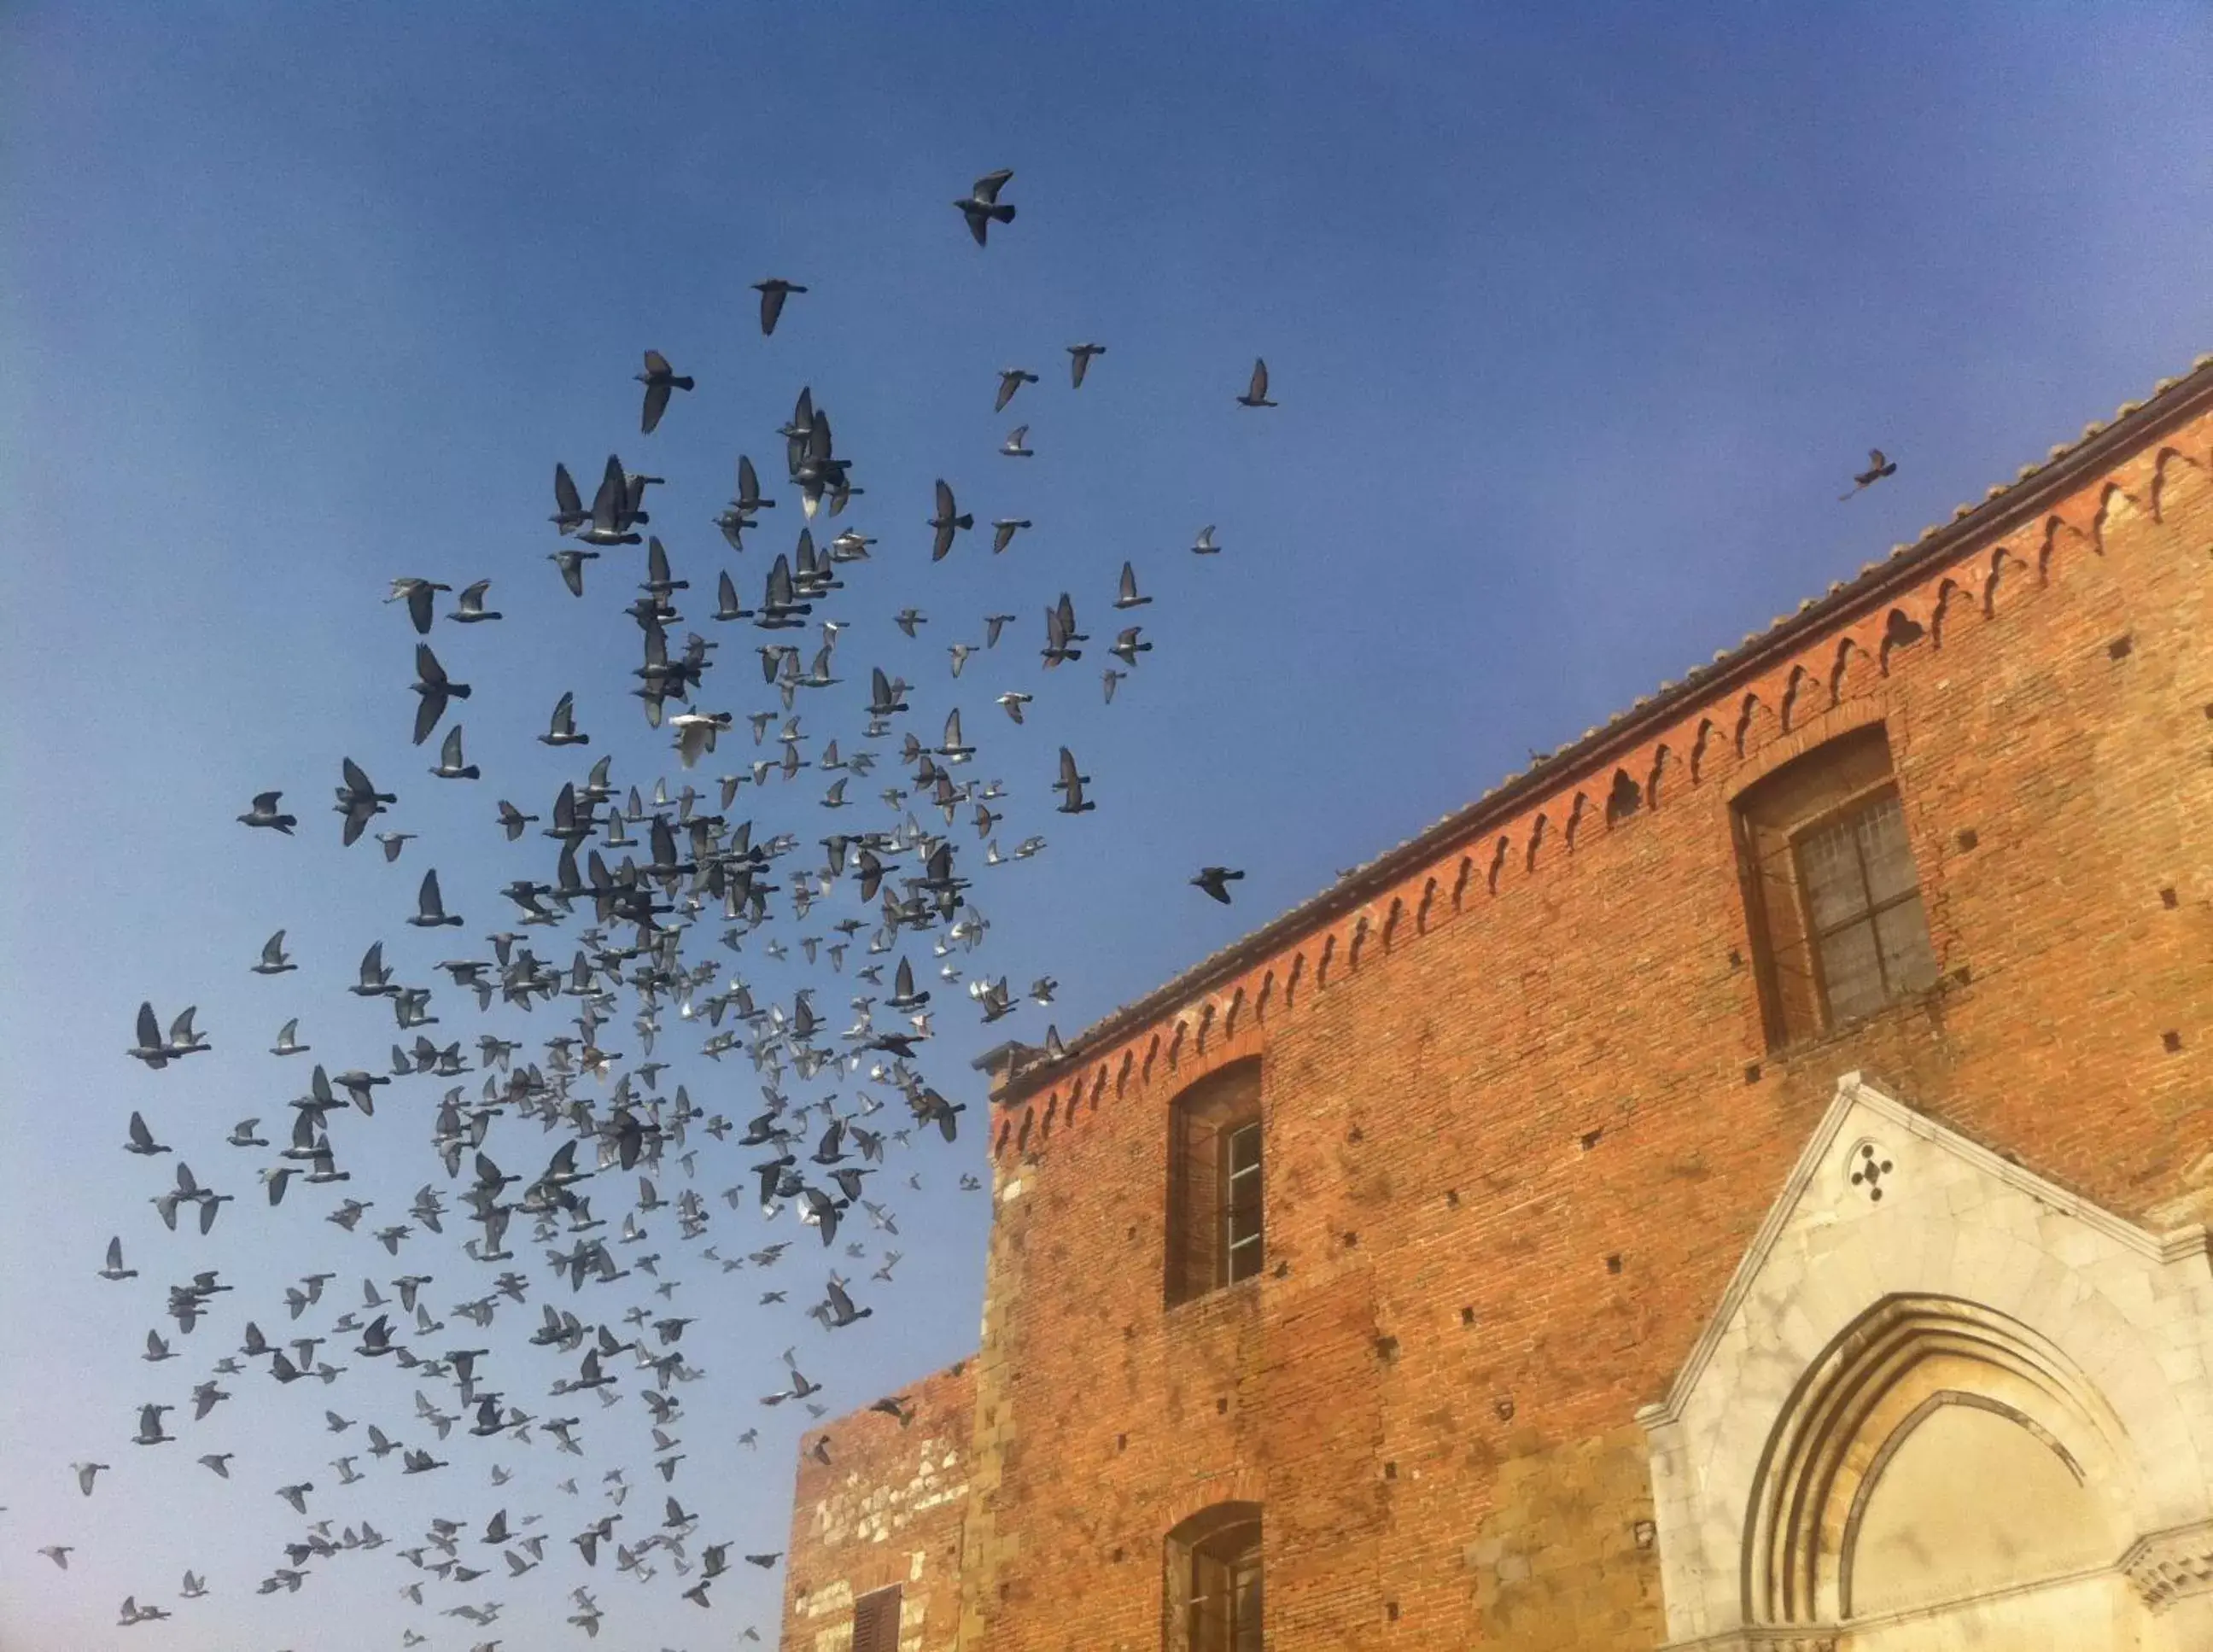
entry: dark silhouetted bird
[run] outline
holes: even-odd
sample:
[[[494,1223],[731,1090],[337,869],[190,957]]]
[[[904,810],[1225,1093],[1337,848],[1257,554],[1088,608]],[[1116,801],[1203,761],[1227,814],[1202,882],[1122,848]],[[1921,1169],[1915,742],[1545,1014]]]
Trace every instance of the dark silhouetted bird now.
[[[779,277],[772,277],[753,284],[753,290],[761,294],[759,317],[763,337],[772,335],[789,296],[795,293],[804,294],[808,289]]]
[[[972,236],[979,247],[986,246],[988,226],[993,222],[1003,223],[1012,222],[1017,213],[1014,204],[998,200],[1000,192],[1014,174],[1011,169],[999,169],[977,179],[970,195],[953,203],[963,213]]]
[[[1897,468],[1895,461],[1887,460],[1881,449],[1871,449],[1869,453],[1869,467],[1855,477],[1855,487],[1838,497],[1841,503],[1879,480],[1893,474]]]
[[[1231,899],[1226,886],[1230,881],[1242,880],[1245,872],[1218,866],[1207,866],[1189,881],[1192,885],[1199,888],[1217,902],[1228,905]]]
[[[645,386],[641,425],[642,434],[652,434],[663,416],[674,389],[692,390],[695,382],[692,377],[675,375],[667,358],[655,350],[644,351],[644,371],[635,377]]]

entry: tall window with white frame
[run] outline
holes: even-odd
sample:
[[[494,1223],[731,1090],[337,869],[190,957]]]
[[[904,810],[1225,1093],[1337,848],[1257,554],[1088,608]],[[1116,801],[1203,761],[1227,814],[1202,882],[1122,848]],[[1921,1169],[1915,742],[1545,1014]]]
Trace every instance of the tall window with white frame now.
[[[1171,1307],[1259,1274],[1265,1256],[1265,1132],[1260,1109],[1260,1063],[1252,1058],[1227,1065],[1189,1087],[1174,1100],[1170,1113],[1165,1299]]]

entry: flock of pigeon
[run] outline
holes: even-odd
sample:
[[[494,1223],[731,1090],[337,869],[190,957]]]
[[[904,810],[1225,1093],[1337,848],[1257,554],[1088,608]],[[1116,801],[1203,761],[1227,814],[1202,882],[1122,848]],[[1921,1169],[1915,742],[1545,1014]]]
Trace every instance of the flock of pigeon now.
[[[921,1131],[954,1140],[965,1110],[924,1076],[924,1048],[988,926],[966,869],[1002,867],[1045,849],[1034,833],[1002,854],[997,829],[1023,798],[974,776],[979,753],[955,708],[930,737],[908,726],[910,684],[872,667],[864,721],[830,739],[802,733],[802,702],[837,682],[856,620],[826,613],[876,564],[920,564],[922,551],[826,527],[864,492],[822,406],[803,388],[782,430],[788,497],[771,497],[748,456],[736,459],[737,493],[715,521],[731,552],[751,557],[765,515],[797,497],[796,544],[776,552],[748,607],[730,559],[716,575],[713,625],[753,628],[765,710],[710,710],[716,641],[679,627],[682,591],[646,503],[658,479],[609,457],[588,504],[566,466],[555,466],[554,562],[569,593],[586,599],[590,564],[639,545],[634,695],[666,753],[634,781],[605,753],[535,814],[503,798],[485,816],[539,865],[496,892],[508,924],[437,966],[452,991],[403,981],[372,944],[346,991],[388,1003],[397,1028],[388,1062],[340,1066],[286,1020],[269,1051],[301,1076],[276,1127],[243,1119],[221,1149],[257,1155],[258,1189],[219,1192],[163,1141],[156,1077],[127,1123],[125,1151],[170,1164],[146,1195],[168,1233],[206,1232],[259,1207],[270,1222],[324,1219],[355,1236],[375,1273],[355,1295],[328,1271],[304,1276],[201,1356],[229,1283],[180,1264],[143,1358],[201,1374],[140,1407],[131,1446],[179,1444],[249,1384],[314,1382],[341,1457],[272,1492],[306,1523],[258,1585],[264,1594],[308,1588],[320,1568],[392,1545],[409,1602],[485,1628],[502,1608],[485,1596],[561,1557],[643,1585],[665,1572],[706,1608],[735,1545],[707,1540],[676,1495],[689,1364],[677,1295],[694,1274],[769,1270],[790,1249],[860,1259],[845,1223],[896,1235],[886,1157]],[[531,1446],[580,1460],[621,1458],[594,1489],[607,1505],[561,1522],[549,1511],[432,1521],[403,1546],[377,1527],[356,1486],[384,1474],[509,1478],[497,1453]],[[479,782],[455,710],[473,694],[430,642],[447,582],[408,576],[390,589],[415,633],[412,743],[438,741],[437,780]],[[741,1123],[698,1105],[655,1049],[674,1021],[696,1030],[701,1056],[750,1059],[763,1100]],[[350,1190],[349,1150],[369,1131],[410,1131],[432,1121],[420,1191],[375,1198]],[[794,948],[850,985],[850,1024],[834,1027],[812,984],[785,1002],[759,1002],[741,973],[747,954],[786,961]],[[129,1054],[154,1075],[214,1047],[188,1006],[167,1017],[143,1004]],[[401,797],[345,755],[334,797],[342,845],[405,814]],[[532,1046],[491,1033],[442,1041],[428,1031],[472,1002],[477,1012],[562,1009],[563,1028]],[[402,1368],[415,1388],[412,1416],[349,1417],[354,1363]],[[386,1266],[450,1221],[464,1231],[472,1283]],[[1044,611],[1040,672],[1080,660],[1090,633],[1066,592]],[[694,380],[646,351],[641,433],[649,437]],[[997,171],[955,203],[978,245],[1016,215]],[[1050,976],[1020,993],[984,974],[964,986],[984,1023],[1054,998]],[[462,930],[488,890],[455,911],[434,866],[418,884],[412,927]],[[944,480],[936,485],[928,560],[948,557],[975,521]],[[794,1344],[757,1403],[826,1411]],[[833,1333],[871,1314],[833,1269],[807,1312]],[[1050,789],[1071,818],[1097,808],[1077,758],[1063,745]],[[590,745],[576,695],[563,693],[538,740],[555,749]],[[752,1247],[717,1225],[716,1202],[803,1232]],[[700,790],[686,778],[744,722],[755,753]],[[1101,680],[1106,701],[1151,646],[1137,624],[1119,630]],[[501,620],[485,578],[462,587],[444,619],[465,628]],[[301,823],[272,788],[237,817],[247,828],[290,836]],[[1017,619],[996,613],[947,651],[952,679]],[[772,278],[756,283],[764,337],[807,287]],[[625,1508],[637,1456],[662,1480],[659,1514]],[[171,1618],[149,1585],[121,1603],[124,1626]],[[603,1615],[588,1586],[574,1588],[568,1623],[594,1637]],[[298,971],[280,929],[250,968],[269,977]],[[118,1234],[98,1273],[119,1287],[140,1277]],[[1125,562],[1112,603],[1119,615],[1151,603]],[[1238,869],[1204,867],[1190,882],[1224,905]],[[1080,390],[1105,345],[1070,345],[1070,385]],[[113,1470],[97,1451],[71,1468],[87,1498]],[[995,702],[1015,724],[1035,714],[1033,692],[1009,688]],[[1266,366],[1256,361],[1241,405],[1271,408]],[[1040,375],[1011,369],[998,375],[997,411]],[[848,817],[877,766],[896,771],[863,817]],[[201,1573],[186,1573],[176,1612],[210,1593]],[[376,832],[385,859],[397,862],[413,832]],[[763,817],[838,824],[830,831],[757,826]],[[210,1450],[198,1462],[228,1482],[233,1454]],[[995,554],[1031,522],[993,521]],[[927,616],[909,606],[891,617],[910,639]],[[1030,459],[1026,424],[998,451]],[[904,1428],[911,1415],[896,1398],[876,1405]],[[749,1173],[715,1192],[741,1151]],[[936,984],[913,962],[924,948],[939,964]],[[1219,552],[1210,526],[1190,550]],[[70,1546],[40,1551],[66,1570]],[[736,1558],[772,1570],[773,1551]]]

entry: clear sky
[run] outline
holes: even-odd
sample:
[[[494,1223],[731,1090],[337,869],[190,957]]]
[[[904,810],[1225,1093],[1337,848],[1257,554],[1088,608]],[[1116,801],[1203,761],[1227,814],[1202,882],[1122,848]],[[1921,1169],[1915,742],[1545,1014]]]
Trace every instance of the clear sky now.
[[[686,1650],[774,1637],[781,1574],[738,1565],[705,1613],[664,1556],[643,1584],[568,1542],[603,1507],[599,1476],[624,1466],[634,1485],[618,1536],[658,1526],[665,1490],[734,1554],[784,1548],[799,1407],[758,1405],[787,1345],[842,1411],[972,1347],[982,1290],[984,1106],[967,1062],[1003,1034],[1068,1033],[1187,966],[2186,369],[2213,344],[2213,15],[2204,5],[1773,6],[16,4],[0,18],[0,460],[9,504],[0,852],[0,1649],[48,1652],[581,1645],[568,1591],[588,1583],[607,1616],[600,1644]],[[431,966],[511,926],[498,884],[548,873],[550,844],[499,837],[494,800],[544,814],[561,781],[612,751],[618,785],[681,774],[625,697],[637,552],[610,552],[571,599],[547,561],[550,476],[565,459],[588,489],[610,450],[669,479],[649,501],[686,591],[687,628],[722,643],[701,703],[742,715],[704,781],[753,755],[742,714],[765,704],[748,627],[710,624],[714,578],[732,568],[749,600],[774,551],[789,548],[776,428],[810,383],[866,490],[845,519],[881,541],[826,611],[849,620],[837,690],[801,702],[809,735],[850,747],[869,666],[915,684],[916,729],[957,706],[1005,782],[1003,844],[1041,833],[1048,848],[1019,866],[963,865],[993,927],[966,969],[1062,984],[989,1030],[948,983],[924,1069],[971,1106],[960,1143],[916,1143],[881,1177],[900,1236],[835,1258],[873,1316],[826,1333],[804,1317],[830,1263],[789,1216],[716,1198],[753,1152],[693,1136],[725,1255],[796,1239],[775,1279],[720,1274],[664,1212],[647,1245],[707,1376],[682,1388],[685,1462],[664,1488],[636,1398],[585,1417],[583,1460],[455,1431],[451,1468],[348,1486],[331,1465],[375,1421],[413,1446],[415,1381],[350,1351],[342,1377],[279,1387],[265,1361],[223,1385],[235,1395],[180,1444],[131,1444],[138,1405],[179,1402],[247,1320],[268,1332],[326,1330],[375,1280],[430,1274],[422,1352],[484,1347],[492,1385],[536,1415],[563,1413],[544,1388],[570,1362],[523,1344],[539,1301],[613,1320],[637,1281],[570,1297],[517,1224],[533,1293],[485,1332],[450,1312],[488,1287],[457,1241],[417,1234],[388,1258],[369,1234],[442,1175],[427,1145],[441,1085],[396,1083],[373,1119],[338,1121],[353,1182],[375,1208],[353,1234],[319,1219],[335,1203],[296,1185],[281,1210],[259,1202],[268,1158],[222,1144],[236,1120],[287,1125],[306,1059],[383,1070],[386,1009],[345,995],[357,960],[381,937],[402,980],[436,984],[441,1037],[546,1037],[566,1004],[482,1021]],[[430,639],[476,694],[458,710],[481,782],[440,782],[409,745],[414,640],[400,609],[379,606],[388,581],[487,578],[505,619]],[[339,849],[329,792],[343,754],[400,796],[397,864]],[[300,1480],[312,1519],[368,1521],[393,1540],[317,1564],[297,1594],[257,1594],[303,1523],[273,1494]],[[162,1074],[125,1059],[141,999],[188,1004],[215,1049]],[[1137,615],[1157,644],[1110,707],[1099,686],[1122,560],[1157,601]],[[659,1052],[709,1110],[743,1120],[759,1081],[743,1059],[703,1062],[681,1028]],[[237,1200],[210,1234],[165,1234],[148,1204],[179,1159]],[[710,527],[748,451],[780,497],[741,558]],[[893,820],[824,812],[812,770],[751,807],[761,836]],[[1013,168],[1019,216],[980,251],[948,204],[979,173]],[[428,1579],[396,1558],[436,1515],[478,1522],[463,1548],[484,1578]],[[637,430],[640,351],[662,349],[698,385],[649,438]],[[236,1286],[190,1338],[162,1318],[163,1287],[207,1266]],[[1094,638],[1082,663],[1047,674],[1038,611],[1065,588]],[[946,477],[980,519],[949,559],[927,562],[930,482]],[[542,1514],[544,1565],[520,1579],[475,1539]],[[1051,814],[1054,748],[1071,745],[1094,778],[1095,814]],[[774,338],[760,336],[750,283],[774,274],[806,283]],[[417,879],[439,869],[458,931],[407,930]],[[787,1003],[801,978],[758,941],[728,963]],[[280,786],[300,834],[252,833],[233,821],[248,797]],[[580,754],[533,741],[565,689],[594,743]],[[529,1174],[553,1143],[513,1119],[494,1126],[494,1151]],[[946,646],[981,640],[981,615],[1021,617],[956,682]],[[1185,885],[1209,863],[1245,869],[1224,911]],[[320,1268],[338,1276],[296,1328],[284,1284]],[[151,1161],[119,1151],[134,1107],[177,1153]],[[1847,504],[1836,497],[1879,444],[1899,472]],[[126,1592],[174,1610],[168,1623],[113,1626]],[[850,978],[817,971],[824,1018],[842,1027]],[[1035,526],[994,559],[980,524],[1013,515]],[[1230,400],[1264,354],[1277,409]],[[298,974],[248,973],[280,925]],[[1065,345],[1106,343],[1080,392],[1066,381]],[[995,415],[1000,369],[1044,379]],[[990,703],[1018,686],[1038,697],[1015,728]],[[262,1053],[288,1016],[315,1054]],[[95,1277],[111,1234],[141,1277]],[[504,1604],[484,1631],[442,1610]],[[1036,458],[993,449],[1026,420]],[[149,1327],[184,1357],[144,1363]]]

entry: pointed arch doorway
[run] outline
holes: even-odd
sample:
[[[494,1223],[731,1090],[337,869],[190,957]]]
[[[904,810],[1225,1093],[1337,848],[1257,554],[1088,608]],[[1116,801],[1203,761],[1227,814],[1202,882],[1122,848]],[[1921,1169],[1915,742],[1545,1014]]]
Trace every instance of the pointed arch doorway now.
[[[2134,1491],[2122,1427],[2094,1387],[2056,1346],[2022,1323],[1965,1299],[1916,1294],[1885,1297],[1835,1338],[1804,1374],[1771,1432],[1745,1524],[1745,1617],[1750,1626],[1831,1628],[1839,1652],[1944,1652],[1985,1647],[2074,1652],[2137,1652],[2144,1644],[2142,1603],[2114,1565],[2126,1542]]]

